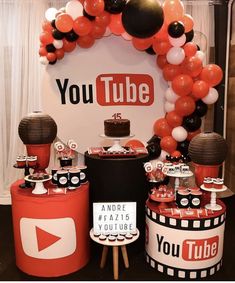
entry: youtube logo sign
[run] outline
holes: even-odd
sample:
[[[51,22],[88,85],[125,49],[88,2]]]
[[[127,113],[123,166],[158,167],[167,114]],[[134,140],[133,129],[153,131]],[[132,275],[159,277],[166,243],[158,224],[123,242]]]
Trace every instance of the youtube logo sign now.
[[[22,218],[20,220],[20,231],[23,250],[27,256],[40,259],[56,259],[68,256],[74,253],[77,245],[76,240],[76,233],[74,220],[70,218],[44,219]]]

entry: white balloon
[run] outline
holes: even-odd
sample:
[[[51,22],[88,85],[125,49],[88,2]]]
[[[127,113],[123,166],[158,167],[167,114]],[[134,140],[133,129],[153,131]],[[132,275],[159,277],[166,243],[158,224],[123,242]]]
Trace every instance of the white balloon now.
[[[179,47],[184,45],[186,41],[186,37],[184,33],[183,35],[177,38],[174,38],[170,36],[168,36],[169,41],[171,45],[175,47]]]
[[[165,112],[167,112],[167,113],[175,110],[175,104],[170,102],[166,101],[164,105]]]
[[[196,52],[195,56],[199,58],[203,63],[204,66],[206,62],[205,61],[205,53],[204,52],[199,50],[199,51]]]
[[[39,60],[41,64],[46,65],[49,63],[49,62],[46,56],[41,56]]]
[[[184,48],[178,47],[172,47],[167,53],[166,57],[168,62],[171,64],[176,65],[178,65],[182,63],[185,57],[185,53],[183,49]]]
[[[54,40],[53,43],[54,47],[58,49],[62,48],[63,46],[63,41],[61,40]]]
[[[80,16],[83,16],[83,7],[81,3],[77,0],[72,0],[70,1],[66,4],[65,9],[66,13],[70,15],[73,19],[74,20]]]
[[[55,19],[56,17],[56,13],[57,15],[58,11],[56,8],[50,7],[52,8],[47,9],[45,13],[45,18],[49,21],[51,21]]]
[[[165,97],[168,102],[175,103],[176,101],[180,96],[179,96],[175,93],[171,87],[170,87],[166,90],[165,95]]]
[[[188,133],[187,132],[182,126],[177,126],[179,127],[176,127],[173,129],[171,134],[174,139],[178,142],[180,142],[184,141],[187,137]]]
[[[213,104],[217,101],[219,96],[218,91],[214,88],[210,88],[208,93],[203,99],[202,97],[202,101],[206,104]]]

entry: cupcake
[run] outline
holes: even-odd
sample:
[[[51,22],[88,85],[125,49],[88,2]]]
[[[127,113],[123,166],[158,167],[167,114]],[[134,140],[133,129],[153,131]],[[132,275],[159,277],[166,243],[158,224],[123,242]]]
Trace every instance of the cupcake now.
[[[24,168],[26,165],[26,156],[18,156],[16,160],[18,168],[19,167]]]
[[[138,235],[137,234],[137,229],[135,229],[131,231],[131,234],[134,236]]]
[[[107,237],[105,235],[101,234],[99,237],[99,240],[103,241],[106,240]]]
[[[111,234],[108,238],[109,241],[114,242],[116,239],[116,237],[112,235]]]
[[[127,233],[125,236],[127,240],[128,239],[129,240],[133,238],[133,235],[131,233]]]
[[[118,235],[117,237],[117,241],[124,241],[125,237],[122,235]]]
[[[210,177],[206,177],[205,179],[204,177],[203,183],[205,188],[212,188],[213,182],[212,178]]]
[[[223,179],[217,178],[213,178],[213,188],[218,189],[222,189],[224,183]]]
[[[98,232],[93,232],[94,237],[99,237],[101,234]]]
[[[37,156],[28,156],[27,158],[27,162],[29,167],[33,167],[36,166],[37,160]]]

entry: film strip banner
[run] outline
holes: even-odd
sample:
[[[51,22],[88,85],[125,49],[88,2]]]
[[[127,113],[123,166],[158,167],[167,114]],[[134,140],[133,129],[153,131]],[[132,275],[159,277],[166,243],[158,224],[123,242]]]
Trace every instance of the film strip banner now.
[[[218,227],[224,223],[226,218],[226,212],[222,212],[222,214],[218,216],[218,212],[214,218],[211,214],[210,218],[185,219],[175,218],[159,214],[153,211],[146,206],[145,208],[146,212],[146,216],[154,222],[164,226],[182,230],[193,230],[191,231],[205,230],[212,229]]]
[[[199,279],[204,278],[208,276],[210,276],[214,274],[221,268],[222,264],[222,258],[219,262],[212,266],[208,268],[199,269],[195,270],[191,270],[176,268],[157,262],[156,260],[151,257],[146,252],[146,259],[147,263],[149,263],[151,267],[162,273],[172,276],[184,279]]]

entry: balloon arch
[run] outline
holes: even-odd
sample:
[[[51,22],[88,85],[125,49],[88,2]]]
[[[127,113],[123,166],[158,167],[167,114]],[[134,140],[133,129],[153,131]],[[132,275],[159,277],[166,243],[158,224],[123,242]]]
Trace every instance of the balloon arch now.
[[[45,13],[46,20],[42,24],[42,31],[40,35],[40,44],[39,54],[41,63],[54,65],[57,61],[62,59],[66,53],[73,51],[77,46],[81,48],[90,48],[96,40],[111,34],[122,36],[125,40],[129,40],[137,50],[156,56],[156,64],[162,71],[164,79],[168,82],[168,88],[165,93],[165,117],[156,120],[153,126],[154,135],[148,142],[147,148],[151,158],[165,158],[166,154],[176,155],[180,153],[187,156],[189,142],[196,135],[201,132],[201,118],[207,113],[208,105],[216,103],[218,96],[218,92],[214,87],[221,82],[223,75],[221,68],[214,64],[203,65],[204,54],[193,40],[194,36],[194,22],[192,17],[184,12],[183,3],[179,0],[165,0],[162,5],[156,0],[71,0],[62,9],[49,8]],[[141,142],[137,140],[129,140],[128,145],[138,146]]]

